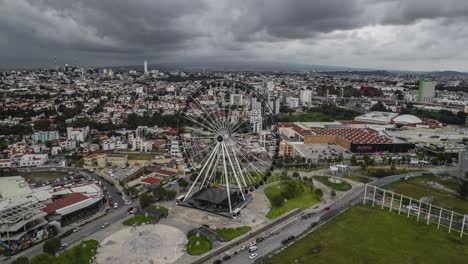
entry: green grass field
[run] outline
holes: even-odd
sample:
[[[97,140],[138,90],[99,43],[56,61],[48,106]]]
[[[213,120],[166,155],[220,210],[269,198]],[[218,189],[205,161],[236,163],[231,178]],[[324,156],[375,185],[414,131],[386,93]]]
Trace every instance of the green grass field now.
[[[435,205],[443,207],[447,209],[451,209],[459,213],[468,213],[468,201],[459,198],[457,193],[435,187],[436,186],[440,185],[452,190],[456,191],[460,183],[459,180],[452,177],[429,176],[427,177],[420,177],[402,181],[396,182],[385,187],[386,188],[398,193],[418,199],[422,197],[432,197]]]
[[[168,212],[169,210],[169,209],[159,205],[151,205],[153,206],[149,206],[149,209],[156,212]]]
[[[346,174],[342,176],[344,177],[342,178],[345,178],[360,182],[365,183],[371,182],[371,180],[367,178],[360,176],[352,174]]]
[[[187,236],[188,240],[187,249],[187,253],[191,255],[201,255],[211,250],[212,245],[209,239],[201,235],[197,236],[195,233]]]
[[[389,168],[368,168],[366,169],[360,169],[356,171],[358,173],[365,176],[380,178],[389,176],[394,175],[404,174],[407,173],[421,171],[417,169],[409,169],[405,168],[401,169],[396,169],[393,171]]]
[[[154,220],[155,219],[151,216],[146,216],[146,215],[142,213],[138,213],[123,222],[124,225],[131,226],[134,224],[138,224],[137,225],[144,223],[148,223]]]
[[[229,241],[242,235],[248,232],[252,229],[250,226],[241,226],[243,227],[231,228],[224,228],[212,230],[215,232],[221,237]]]
[[[299,194],[295,197],[284,202],[281,206],[277,207],[273,206],[267,214],[267,218],[274,219],[295,208],[304,209],[309,207],[319,202],[320,198],[308,187],[302,182],[301,183],[303,190],[303,192]],[[285,182],[277,185],[271,186],[265,189],[265,193],[267,197],[271,200],[273,196],[279,195],[285,191]]]
[[[339,216],[316,231],[309,234],[278,254],[262,262],[267,264],[302,263],[306,264],[313,263],[321,264],[340,263],[346,264],[351,263],[377,263],[381,264],[410,263],[438,264],[443,263],[459,264],[467,263],[468,255],[468,237],[460,239],[458,234],[454,232],[450,233],[443,229],[437,230],[436,225],[427,225],[414,219],[405,217],[389,211],[362,205],[358,205]]]
[[[155,158],[155,154],[141,153],[125,153],[128,155],[128,159],[131,160],[151,160]]]
[[[96,253],[98,242],[95,240],[89,240],[83,242],[80,244],[69,249],[57,257],[50,256],[44,253],[36,256],[32,257],[30,263],[33,264],[41,264],[45,263],[50,264],[88,264],[90,260]]]
[[[330,177],[326,176],[313,177],[324,184],[329,187],[337,191],[347,191],[351,189],[352,187],[349,183],[343,180],[341,180],[341,183],[334,183],[329,180]]]

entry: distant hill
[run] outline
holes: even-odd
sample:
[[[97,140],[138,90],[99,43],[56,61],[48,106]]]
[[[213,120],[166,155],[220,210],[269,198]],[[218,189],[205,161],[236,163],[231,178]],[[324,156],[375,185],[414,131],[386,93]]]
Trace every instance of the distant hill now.
[[[468,78],[468,74],[467,72],[449,71],[438,71],[434,72],[430,72],[425,74],[425,76],[429,77],[444,78],[449,78],[464,79]]]

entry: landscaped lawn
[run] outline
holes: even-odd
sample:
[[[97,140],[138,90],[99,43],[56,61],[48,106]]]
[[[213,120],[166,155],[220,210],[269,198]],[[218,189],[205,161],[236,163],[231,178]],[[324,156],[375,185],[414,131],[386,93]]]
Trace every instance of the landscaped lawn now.
[[[347,211],[316,231],[311,233],[271,258],[262,262],[267,264],[300,263],[307,264],[311,263],[324,264],[336,263],[340,264],[357,263],[380,263],[384,264],[407,263],[414,263],[437,264],[441,263],[462,264],[467,263],[468,255],[468,236],[461,239],[456,232],[448,233],[446,229],[437,230],[436,225],[429,225],[387,210],[359,205]]]
[[[367,176],[379,178],[385,177],[393,175],[403,174],[413,172],[421,171],[422,170],[414,169],[405,169],[407,168],[400,169],[396,169],[393,171],[389,168],[369,168],[365,169],[360,169],[356,171],[356,172],[365,176]]]
[[[215,232],[221,237],[229,241],[242,235],[248,232],[252,229],[250,226],[241,226],[243,227],[231,228],[224,228],[212,230]]]
[[[440,206],[447,209],[451,209],[459,213],[468,213],[468,201],[459,198],[458,193],[435,187],[440,185],[452,190],[455,192],[460,184],[459,180],[452,177],[429,176],[427,177],[421,177],[400,181],[386,186],[386,188],[398,193],[418,199],[424,197],[432,197],[434,205]]]
[[[352,187],[349,183],[343,180],[341,180],[340,179],[341,183],[334,183],[329,180],[330,177],[326,176],[319,176],[313,178],[318,180],[327,186],[337,191],[347,191],[351,189]]]
[[[53,263],[62,264],[68,264],[72,263],[81,264],[88,264],[90,259],[95,255],[98,243],[96,240],[89,240],[69,249],[58,257],[57,258],[57,262]]]
[[[273,205],[267,215],[268,218],[274,219],[295,208],[304,209],[309,207],[319,202],[321,200],[310,187],[306,186],[303,182],[296,180],[290,180],[293,181],[299,182],[303,191],[297,194],[294,198],[285,200],[283,204],[278,207]],[[271,202],[273,197],[277,196],[286,191],[286,188],[287,182],[272,186],[265,189],[265,193]]]
[[[168,212],[169,210],[169,209],[159,205],[151,205],[153,206],[149,206],[149,209],[156,212]]]
[[[141,153],[126,153],[127,156],[128,154],[128,159],[131,160],[151,160],[155,158],[155,154]]]
[[[187,249],[187,253],[191,255],[201,255],[211,250],[212,245],[211,244],[210,240],[204,236],[200,234],[198,237],[196,233],[187,236],[188,240]]]
[[[78,245],[68,249],[57,257],[51,256],[45,253],[37,255],[31,258],[30,263],[36,263],[59,264],[88,264],[90,260],[96,253],[98,242],[95,240],[89,240],[85,241]]]
[[[365,183],[371,182],[371,179],[356,175],[352,174],[346,174],[342,177],[345,178],[353,180],[360,182]]]
[[[137,225],[144,223],[147,223],[152,221],[155,219],[151,216],[147,216],[143,213],[137,213],[132,217],[124,221],[123,222],[124,225],[131,226],[134,224],[138,224]]]

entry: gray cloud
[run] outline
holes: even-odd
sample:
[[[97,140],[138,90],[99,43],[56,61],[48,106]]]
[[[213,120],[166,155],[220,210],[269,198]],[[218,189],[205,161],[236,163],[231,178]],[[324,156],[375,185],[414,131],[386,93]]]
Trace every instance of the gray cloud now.
[[[160,62],[172,62],[197,61],[204,62],[237,59],[340,65],[363,67],[378,67],[427,69],[441,67],[468,70],[459,60],[468,56],[463,48],[468,40],[467,20],[468,2],[461,0],[447,0],[443,2],[431,0],[258,0],[133,0],[0,0],[0,43],[0,68],[50,65],[55,56],[60,63],[73,60],[86,65],[138,64],[143,58]],[[429,61],[436,62],[428,66]],[[414,60],[410,64],[408,58]]]

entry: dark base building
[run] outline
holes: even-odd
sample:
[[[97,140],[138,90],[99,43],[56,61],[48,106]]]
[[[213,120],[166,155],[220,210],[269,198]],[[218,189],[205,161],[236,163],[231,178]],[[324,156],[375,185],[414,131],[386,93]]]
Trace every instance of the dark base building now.
[[[185,201],[178,201],[179,205],[198,209],[224,216],[232,218],[238,215],[241,208],[245,207],[251,199],[250,195],[245,195],[246,200],[243,199],[242,194],[238,191],[231,191],[229,196],[231,203],[232,212],[230,212],[228,195],[226,190],[222,188],[214,187],[210,187],[205,189],[198,191]]]

